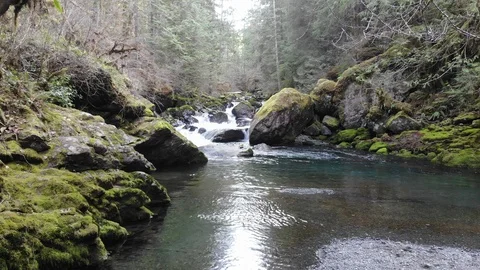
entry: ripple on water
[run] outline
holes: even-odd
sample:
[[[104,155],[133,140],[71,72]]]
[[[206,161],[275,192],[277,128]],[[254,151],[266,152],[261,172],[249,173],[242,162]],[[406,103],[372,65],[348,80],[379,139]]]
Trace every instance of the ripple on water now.
[[[388,240],[370,239],[354,239],[338,240],[324,247],[317,252],[319,263],[309,269],[327,270],[325,269],[381,269],[390,270],[399,269],[445,269],[478,270],[480,265],[480,251],[469,251],[459,248],[432,246],[434,245],[420,245],[407,242],[397,242]]]
[[[279,191],[277,192],[290,194],[307,195],[315,195],[319,194],[326,195],[331,195],[335,194],[335,191],[331,189],[315,188],[285,188],[278,190]]]

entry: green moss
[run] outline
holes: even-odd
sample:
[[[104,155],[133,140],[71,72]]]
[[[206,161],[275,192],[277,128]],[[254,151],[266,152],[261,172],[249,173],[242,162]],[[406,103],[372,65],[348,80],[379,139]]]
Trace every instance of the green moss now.
[[[346,129],[348,130],[343,130],[337,133],[334,137],[334,139],[336,143],[347,142],[353,142],[356,136],[358,131],[355,129]]]
[[[386,148],[381,148],[376,151],[377,154],[386,155],[388,154],[388,149]]]
[[[357,133],[355,138],[356,142],[358,140],[366,140],[371,138],[370,131],[366,128],[359,128],[358,130],[357,128]]]
[[[461,133],[461,135],[465,136],[476,135],[480,135],[480,128],[472,128],[464,130]]]
[[[435,141],[452,139],[454,136],[453,132],[449,130],[447,131],[435,131],[425,130],[426,129],[420,131],[420,132],[422,135],[422,140],[427,141]]]
[[[301,93],[295,89],[291,88],[286,88],[269,98],[256,114],[254,118],[259,120],[264,118],[272,112],[282,111],[287,110],[298,109],[302,110],[309,107],[313,105],[312,100],[309,96]]]
[[[471,126],[473,127],[471,128],[480,128],[480,120],[475,120],[473,121]]]
[[[405,158],[413,158],[416,156],[414,155],[413,155],[411,151],[404,149],[402,149],[396,153],[397,156]]]
[[[480,113],[476,112],[467,112],[469,113],[464,113],[459,115],[453,119],[454,124],[461,124],[470,123],[480,118]]]
[[[373,143],[372,141],[368,140],[364,141],[359,141],[355,146],[356,149],[359,150],[368,151],[371,146]]]
[[[128,234],[127,230],[115,222],[107,220],[103,220],[103,221],[99,223],[100,233],[100,237],[104,243],[108,246],[119,243],[125,241],[128,235]]]
[[[330,116],[325,116],[321,122],[329,128],[330,128],[334,130],[338,129],[340,125],[340,123],[338,119]]]
[[[474,169],[480,168],[480,151],[477,149],[473,149],[469,149],[455,150],[451,149],[447,151],[444,151],[437,156],[433,161],[435,162],[444,164],[448,166],[455,167],[466,167]]]
[[[352,144],[347,142],[343,142],[339,144],[338,147],[341,148],[352,148]]]
[[[388,144],[384,142],[376,142],[372,144],[369,149],[370,152],[376,152],[381,149],[384,148],[388,148]]]
[[[113,241],[120,241],[126,238],[128,232],[118,224],[104,219],[106,217],[116,217],[109,211],[120,211],[124,220],[147,220],[154,214],[144,205],[150,202],[150,198],[140,189],[128,187],[124,188],[117,186],[126,183],[133,186],[149,187],[147,191],[155,187],[158,183],[143,174],[131,174],[120,171],[85,172],[80,174],[56,169],[44,169],[23,165],[0,170],[0,197],[2,202],[0,206],[0,258],[6,258],[7,269],[66,269],[83,267],[105,259],[106,251],[101,237]],[[105,185],[109,190],[103,189],[100,184]]]
[[[316,87],[314,89],[311,93],[311,95],[316,96],[320,94],[325,92],[329,93],[330,92],[334,92],[336,88],[337,84],[336,82],[329,80],[324,79],[320,79],[317,83]]]

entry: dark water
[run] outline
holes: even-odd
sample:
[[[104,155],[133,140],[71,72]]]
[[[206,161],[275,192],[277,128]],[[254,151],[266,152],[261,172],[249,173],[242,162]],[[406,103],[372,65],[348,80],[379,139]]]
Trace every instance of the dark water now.
[[[154,222],[125,245],[112,259],[109,269],[315,269],[323,264],[318,251],[338,239],[386,239],[394,241],[406,241],[417,244],[456,247],[471,250],[480,249],[480,177],[476,174],[451,172],[416,162],[406,162],[402,160],[386,160],[381,157],[347,153],[317,148],[293,149],[293,148],[257,151],[260,156],[250,159],[240,159],[232,157],[239,151],[237,145],[219,154],[211,154],[209,165],[194,171],[164,172],[155,176],[169,189],[173,202],[163,222]]]

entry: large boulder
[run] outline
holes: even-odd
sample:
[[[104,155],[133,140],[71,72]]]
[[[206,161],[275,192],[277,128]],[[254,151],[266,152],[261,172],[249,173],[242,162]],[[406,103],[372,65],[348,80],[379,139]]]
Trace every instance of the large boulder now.
[[[292,88],[285,88],[278,93],[272,96],[261,108],[255,115],[249,130],[250,135],[249,140],[252,145],[263,143],[270,145],[285,145],[294,143],[295,139],[312,121],[314,117],[314,106],[311,97],[300,92]]]
[[[192,143],[185,138],[179,133],[168,123],[158,118],[146,117],[138,120],[134,123],[135,129],[131,131],[132,135],[142,138],[142,140],[134,146],[135,150],[141,153],[159,169],[171,166],[203,165],[209,161],[202,152]]]
[[[136,151],[132,145],[137,139],[112,125],[106,124],[103,118],[99,116],[94,116],[88,113],[69,108],[63,108],[46,103],[43,108],[43,121],[33,112],[24,112],[25,121],[19,127],[21,131],[18,142],[13,138],[6,138],[7,142],[0,153],[0,158],[4,163],[15,162],[25,162],[33,164],[40,164],[44,163],[49,167],[67,169],[76,172],[103,169],[121,169],[127,171],[137,171],[150,172],[155,170],[154,166],[141,154]]]
[[[421,128],[421,124],[417,121],[401,111],[402,112],[400,112],[393,116],[387,121],[386,126],[387,130],[395,134],[399,134],[403,132],[403,131],[412,130],[416,130]]]

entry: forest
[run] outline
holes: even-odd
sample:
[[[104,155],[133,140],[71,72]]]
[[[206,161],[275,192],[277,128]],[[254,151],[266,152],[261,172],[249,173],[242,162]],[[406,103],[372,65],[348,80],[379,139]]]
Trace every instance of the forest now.
[[[135,0],[0,0],[0,270],[13,269],[266,269],[478,269],[480,199],[479,195],[480,149],[480,0]],[[360,255],[368,265],[360,265],[354,254]],[[379,257],[384,251],[392,256]]]

